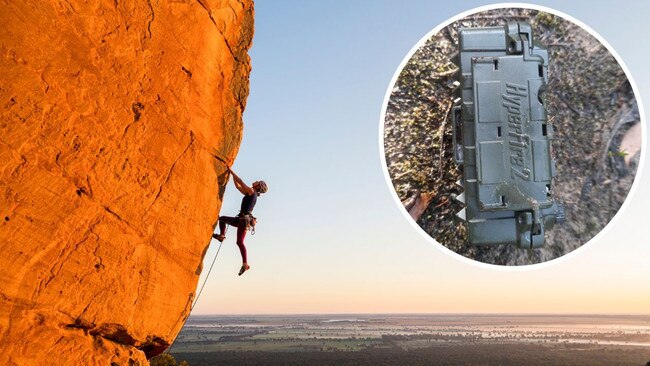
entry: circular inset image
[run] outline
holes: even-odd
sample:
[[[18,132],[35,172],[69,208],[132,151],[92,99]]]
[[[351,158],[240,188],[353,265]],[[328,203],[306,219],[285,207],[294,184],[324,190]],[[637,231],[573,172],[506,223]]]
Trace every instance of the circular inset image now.
[[[552,10],[507,7],[479,11],[446,23],[420,41],[398,70],[389,89],[382,115],[383,154],[385,159],[387,179],[408,216],[437,243],[467,258],[489,264],[513,266],[535,264],[558,258],[577,249],[602,231],[622,206],[632,186],[641,155],[641,119],[634,86],[615,55],[596,34]]]

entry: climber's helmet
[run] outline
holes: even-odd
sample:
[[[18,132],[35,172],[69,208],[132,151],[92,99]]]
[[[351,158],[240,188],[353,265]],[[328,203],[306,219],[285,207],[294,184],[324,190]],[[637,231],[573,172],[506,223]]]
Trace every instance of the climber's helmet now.
[[[257,190],[260,193],[265,193],[268,191],[268,187],[266,183],[263,181],[257,181],[253,183],[253,188]]]

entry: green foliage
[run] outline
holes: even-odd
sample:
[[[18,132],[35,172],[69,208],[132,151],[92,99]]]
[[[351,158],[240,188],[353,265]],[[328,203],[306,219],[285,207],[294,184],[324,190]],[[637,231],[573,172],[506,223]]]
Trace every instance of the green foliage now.
[[[562,25],[560,18],[552,14],[540,11],[536,16],[533,21],[537,21],[540,25],[548,27],[557,27]]]
[[[608,151],[608,156],[613,156],[624,157],[630,154],[623,150],[621,151],[612,152],[614,151]]]
[[[178,364],[176,360],[172,355],[164,353],[162,354],[154,357],[149,360],[151,366],[189,366],[189,363],[186,361],[182,361]]]

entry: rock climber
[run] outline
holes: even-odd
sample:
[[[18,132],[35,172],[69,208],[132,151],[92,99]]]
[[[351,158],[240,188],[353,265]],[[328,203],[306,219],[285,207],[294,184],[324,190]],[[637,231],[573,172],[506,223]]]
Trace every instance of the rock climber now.
[[[227,225],[237,227],[237,238],[236,243],[240,251],[243,263],[238,274],[241,275],[250,268],[247,262],[247,253],[244,240],[247,230],[252,229],[254,234],[256,219],[252,214],[253,209],[257,201],[259,195],[268,191],[267,184],[263,181],[254,181],[250,187],[244,183],[242,179],[238,176],[228,166],[228,171],[232,176],[235,187],[244,195],[239,213],[236,217],[220,216],[218,221],[219,225],[219,234],[213,234],[213,238],[222,243],[225,238],[225,234],[227,229]]]

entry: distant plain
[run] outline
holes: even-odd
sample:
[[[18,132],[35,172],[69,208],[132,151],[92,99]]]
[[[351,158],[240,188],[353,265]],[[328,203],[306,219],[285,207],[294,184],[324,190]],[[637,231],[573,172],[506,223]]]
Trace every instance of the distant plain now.
[[[339,314],[331,315],[192,316],[170,350],[178,360],[188,360],[190,365],[253,364],[275,365],[312,363],[346,365],[394,364],[399,363],[410,365],[441,364],[522,364],[587,365],[611,364],[624,365],[645,365],[650,359],[650,315],[530,315],[437,314]]]

